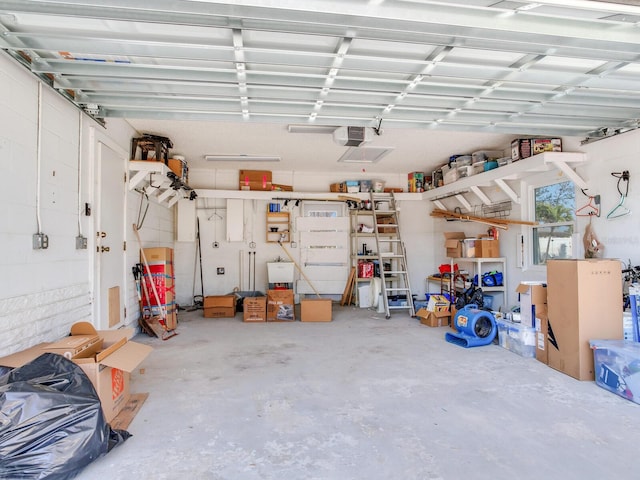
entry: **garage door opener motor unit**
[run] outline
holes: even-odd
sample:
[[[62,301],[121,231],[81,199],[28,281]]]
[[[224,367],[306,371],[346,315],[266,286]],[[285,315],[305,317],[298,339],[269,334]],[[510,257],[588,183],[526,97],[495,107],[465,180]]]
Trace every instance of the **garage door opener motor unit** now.
[[[497,333],[497,327],[495,318],[491,312],[478,309],[478,306],[474,304],[469,304],[457,312],[454,318],[454,325],[458,332],[449,332],[445,334],[446,341],[466,348],[480,346],[484,346],[492,343]]]

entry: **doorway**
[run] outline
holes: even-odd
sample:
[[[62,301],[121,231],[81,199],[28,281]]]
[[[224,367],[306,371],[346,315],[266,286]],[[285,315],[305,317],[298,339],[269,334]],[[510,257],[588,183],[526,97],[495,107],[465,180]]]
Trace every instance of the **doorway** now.
[[[125,184],[126,177],[125,168],[127,158],[125,152],[117,150],[98,140],[92,143],[95,147],[95,177],[96,233],[94,309],[95,326],[99,329],[112,329],[121,326],[125,319],[125,284],[124,280],[125,262],[125,223],[126,219],[125,202],[126,195]]]

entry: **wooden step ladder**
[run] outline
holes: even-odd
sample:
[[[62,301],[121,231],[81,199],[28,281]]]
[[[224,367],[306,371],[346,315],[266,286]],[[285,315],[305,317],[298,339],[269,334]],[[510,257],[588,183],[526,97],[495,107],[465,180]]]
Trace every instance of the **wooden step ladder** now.
[[[407,265],[406,250],[401,238],[398,218],[399,214],[393,193],[381,193],[371,192],[370,196],[374,221],[374,229],[381,281],[382,298],[386,319],[390,318],[391,310],[407,310],[412,318],[415,313]],[[394,300],[393,297],[403,295],[407,298],[403,305],[399,299]],[[390,305],[389,301],[398,302],[398,304]]]

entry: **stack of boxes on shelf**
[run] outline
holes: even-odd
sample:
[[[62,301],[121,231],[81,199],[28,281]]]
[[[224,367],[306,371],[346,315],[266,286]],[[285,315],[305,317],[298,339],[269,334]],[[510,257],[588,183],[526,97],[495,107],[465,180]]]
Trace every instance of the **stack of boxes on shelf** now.
[[[145,269],[143,273],[142,303],[143,309],[148,310],[151,316],[162,316],[165,309],[166,313],[166,330],[174,330],[177,326],[177,306],[175,300],[174,271],[173,262],[173,249],[162,247],[144,248],[144,257],[148,263],[149,271]],[[158,294],[157,300],[154,291],[152,281]],[[144,261],[141,254],[141,262]]]
[[[374,192],[378,193],[387,192],[402,192],[402,188],[385,188],[385,182],[381,180],[348,180],[330,184],[330,192],[339,193],[365,193]]]
[[[272,178],[272,171],[254,170],[239,170],[239,190],[254,191],[293,191],[293,186],[288,185],[273,183]]]
[[[500,257],[500,248],[498,238],[487,235],[476,238],[469,238],[462,232],[444,232],[446,253],[447,257],[452,258],[496,258]]]

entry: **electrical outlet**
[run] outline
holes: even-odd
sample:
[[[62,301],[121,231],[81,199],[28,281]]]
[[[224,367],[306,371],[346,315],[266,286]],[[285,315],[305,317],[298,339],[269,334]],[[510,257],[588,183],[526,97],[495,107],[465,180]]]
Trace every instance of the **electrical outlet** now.
[[[33,249],[47,249],[49,245],[48,242],[48,236],[42,233],[37,233],[33,235]]]
[[[225,268],[223,267],[217,267],[217,274],[220,275],[224,275],[225,273]]]
[[[215,243],[214,241],[212,245],[213,247],[214,248],[219,248],[219,242],[215,241]]]
[[[87,249],[87,238],[81,235],[78,235],[76,238],[76,249]]]
[[[297,243],[292,241],[290,244],[290,247],[293,248],[297,248]]]

